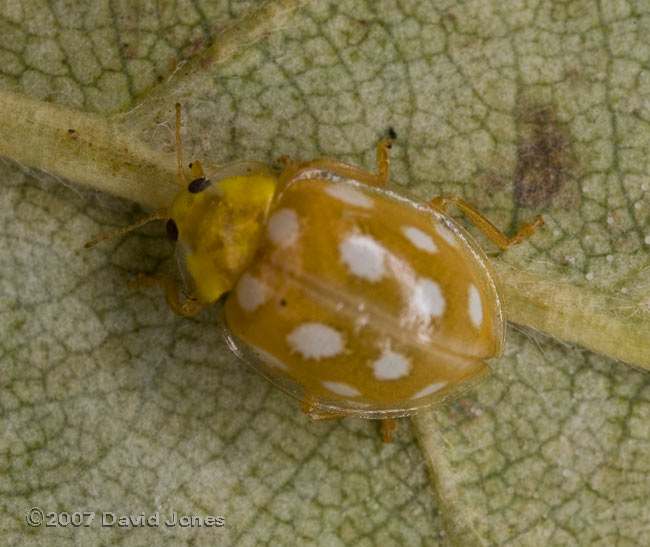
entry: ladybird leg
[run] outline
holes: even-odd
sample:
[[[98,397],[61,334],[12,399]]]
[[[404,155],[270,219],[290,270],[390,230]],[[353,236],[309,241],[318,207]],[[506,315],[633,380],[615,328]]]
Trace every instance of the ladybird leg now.
[[[301,411],[314,421],[328,421],[342,418],[346,415],[333,412],[329,412],[319,409],[315,399],[307,394],[301,404]]]
[[[382,441],[385,443],[392,443],[393,441],[392,435],[398,429],[398,425],[395,419],[389,418],[381,420],[381,427]]]
[[[379,143],[376,154],[376,161],[378,172],[378,176],[383,180],[382,185],[387,184],[390,168],[390,162],[389,151],[392,146],[392,142],[393,138],[389,137],[384,139]],[[395,136],[394,132],[392,136]]]
[[[172,277],[165,275],[148,276],[144,274],[138,274],[137,279],[126,282],[129,288],[147,288],[156,286],[160,286],[163,290],[169,305],[175,314],[181,316],[192,316],[198,312],[202,306],[200,302],[192,298],[186,298],[181,304],[179,300],[177,283]]]
[[[299,171],[311,169],[322,169],[330,171],[343,176],[347,178],[354,179],[372,186],[383,186],[387,183],[390,167],[389,150],[392,144],[392,139],[389,137],[382,140],[378,145],[376,157],[377,169],[377,173],[365,170],[361,168],[340,162],[332,158],[325,157],[317,158],[301,164],[297,164],[288,160],[284,156],[279,159],[285,166],[285,170],[289,170],[289,175],[293,175]]]
[[[526,238],[531,236],[535,233],[535,229],[545,223],[539,214],[532,222],[525,222],[521,227],[515,236],[508,238],[485,217],[476,209],[461,198],[454,196],[437,196],[429,202],[430,206],[438,211],[445,212],[450,205],[454,204],[494,243],[499,247],[504,250],[520,243]]]

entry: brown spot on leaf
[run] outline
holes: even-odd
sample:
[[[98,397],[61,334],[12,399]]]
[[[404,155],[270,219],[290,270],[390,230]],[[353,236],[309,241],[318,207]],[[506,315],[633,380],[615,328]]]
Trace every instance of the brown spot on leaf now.
[[[582,80],[582,75],[580,69],[576,67],[571,67],[566,71],[565,76],[567,81],[574,85],[579,84]]]
[[[485,412],[478,401],[469,397],[465,397],[453,403],[448,407],[449,415],[454,421],[459,423],[471,421],[481,417]]]
[[[518,148],[518,159],[515,180],[514,194],[517,205],[536,209],[547,205],[562,188],[569,176],[573,166],[567,131],[556,119],[555,110],[551,105],[535,105],[525,110],[520,124],[523,136]]]
[[[443,14],[443,18],[447,21],[453,24],[457,23],[457,16],[450,10],[449,10]]]
[[[486,189],[488,193],[492,194],[509,190],[509,180],[502,176],[498,174],[492,173],[485,173],[480,175],[477,179],[478,184]]]

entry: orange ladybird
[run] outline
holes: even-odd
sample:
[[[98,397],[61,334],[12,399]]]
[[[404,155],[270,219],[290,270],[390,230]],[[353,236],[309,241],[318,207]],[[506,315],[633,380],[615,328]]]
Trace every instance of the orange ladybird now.
[[[419,413],[467,390],[490,371],[484,360],[503,354],[506,317],[501,293],[487,257],[472,237],[444,211],[453,202],[499,247],[506,249],[528,237],[544,221],[538,216],[509,239],[461,198],[440,196],[426,203],[388,183],[390,137],[379,143],[376,174],[325,157],[303,162],[282,158],[283,170],[279,175],[263,163],[243,162],[221,167],[208,178],[197,161],[192,164],[189,180],[183,171],[180,140],[180,105],[176,106],[179,191],[168,210],[159,210],[145,220],[92,241],[88,246],[156,219],[167,219],[167,233],[177,241],[177,254],[187,298],[180,303],[175,280],[167,276],[139,276],[130,287],[162,286],[175,314],[191,315],[228,293],[224,306],[225,338],[231,350],[266,379],[302,402],[302,411],[315,420],[348,416],[387,419]],[[393,423],[387,420],[384,435],[389,441]]]

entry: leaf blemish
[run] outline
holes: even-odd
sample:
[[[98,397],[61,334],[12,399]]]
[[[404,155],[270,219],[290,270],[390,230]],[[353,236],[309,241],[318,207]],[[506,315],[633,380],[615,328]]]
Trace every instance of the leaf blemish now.
[[[545,206],[559,193],[571,173],[573,166],[567,131],[556,119],[555,109],[549,105],[536,105],[527,109],[521,124],[523,136],[518,147],[518,157],[514,189],[514,197],[519,206],[537,208]]]

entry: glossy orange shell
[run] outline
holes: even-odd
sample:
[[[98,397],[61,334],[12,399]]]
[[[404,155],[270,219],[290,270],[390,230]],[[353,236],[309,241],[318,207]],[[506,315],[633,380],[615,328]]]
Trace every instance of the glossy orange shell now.
[[[489,371],[484,361],[503,352],[505,323],[502,299],[487,259],[475,241],[448,216],[392,188],[376,188],[320,170],[300,174],[279,193],[272,204],[262,242],[253,261],[228,297],[224,308],[229,346],[259,373],[301,401],[312,416],[345,415],[374,418],[408,415],[437,404],[471,386]]]

